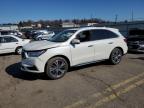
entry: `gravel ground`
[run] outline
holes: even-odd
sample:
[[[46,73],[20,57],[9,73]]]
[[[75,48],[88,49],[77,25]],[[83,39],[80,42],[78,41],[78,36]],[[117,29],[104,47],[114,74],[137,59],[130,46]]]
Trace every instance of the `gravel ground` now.
[[[96,107],[105,108],[144,108],[144,54],[128,54],[124,56],[122,61],[119,65],[113,66],[114,65],[109,65],[105,62],[102,62],[84,66],[73,68],[66,74],[64,78],[57,80],[49,80],[43,74],[39,74],[25,73],[20,71],[20,65],[21,57],[17,55],[11,54],[1,55],[0,58],[0,108],[98,108]]]

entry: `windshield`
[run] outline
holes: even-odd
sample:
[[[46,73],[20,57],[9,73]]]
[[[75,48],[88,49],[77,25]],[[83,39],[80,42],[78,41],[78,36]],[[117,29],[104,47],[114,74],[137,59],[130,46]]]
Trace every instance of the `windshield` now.
[[[58,33],[60,34],[55,35],[48,39],[48,41],[55,42],[64,42],[68,40],[76,31],[77,30],[65,30],[65,31]]]
[[[2,39],[4,38],[0,37],[0,43],[2,43]]]
[[[136,29],[134,30],[130,30],[129,33],[129,37],[144,37],[144,30],[140,29]]]

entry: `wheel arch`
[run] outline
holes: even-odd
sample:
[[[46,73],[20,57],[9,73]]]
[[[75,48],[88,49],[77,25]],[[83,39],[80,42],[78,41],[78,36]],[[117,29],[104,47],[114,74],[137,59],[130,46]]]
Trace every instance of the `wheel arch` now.
[[[114,47],[111,52],[110,54],[111,56],[112,51],[116,48],[120,49],[122,51],[122,55],[124,55],[124,51],[122,47],[118,46],[116,47]]]
[[[121,47],[117,46],[119,47],[114,47],[120,49],[122,51],[122,55],[124,55],[124,51]]]
[[[24,47],[20,45],[21,46],[17,46],[16,49],[20,47]]]
[[[24,46],[17,46],[15,49],[15,53],[18,48],[22,48]]]
[[[19,55],[19,53],[17,53],[18,48],[22,48],[22,46],[17,46],[14,51],[14,53]]]
[[[124,50],[119,46],[115,47],[114,47],[110,53],[109,57],[109,59],[111,55],[113,50],[116,48],[120,49],[122,51],[122,55],[124,55]]]
[[[46,66],[49,60],[56,57],[61,57],[63,58],[67,61],[69,69],[71,65],[71,63],[69,59],[67,59],[69,58],[64,55],[56,55],[48,59],[45,65],[44,71],[46,68]]]

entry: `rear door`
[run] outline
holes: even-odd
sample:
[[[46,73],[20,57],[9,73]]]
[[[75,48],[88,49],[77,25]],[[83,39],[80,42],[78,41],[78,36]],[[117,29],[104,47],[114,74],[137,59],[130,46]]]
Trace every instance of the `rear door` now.
[[[92,37],[91,35],[91,41],[93,41],[94,48],[95,52],[95,59],[98,60],[108,59],[112,50],[113,50],[117,41],[116,42],[118,35],[108,30],[102,29],[95,29],[97,30],[92,30],[91,33]]]

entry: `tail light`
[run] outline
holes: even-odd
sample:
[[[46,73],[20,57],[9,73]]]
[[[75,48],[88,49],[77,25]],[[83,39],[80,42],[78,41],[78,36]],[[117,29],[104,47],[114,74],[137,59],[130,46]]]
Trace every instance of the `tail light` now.
[[[125,38],[124,37],[124,42],[127,43],[127,39]]]

